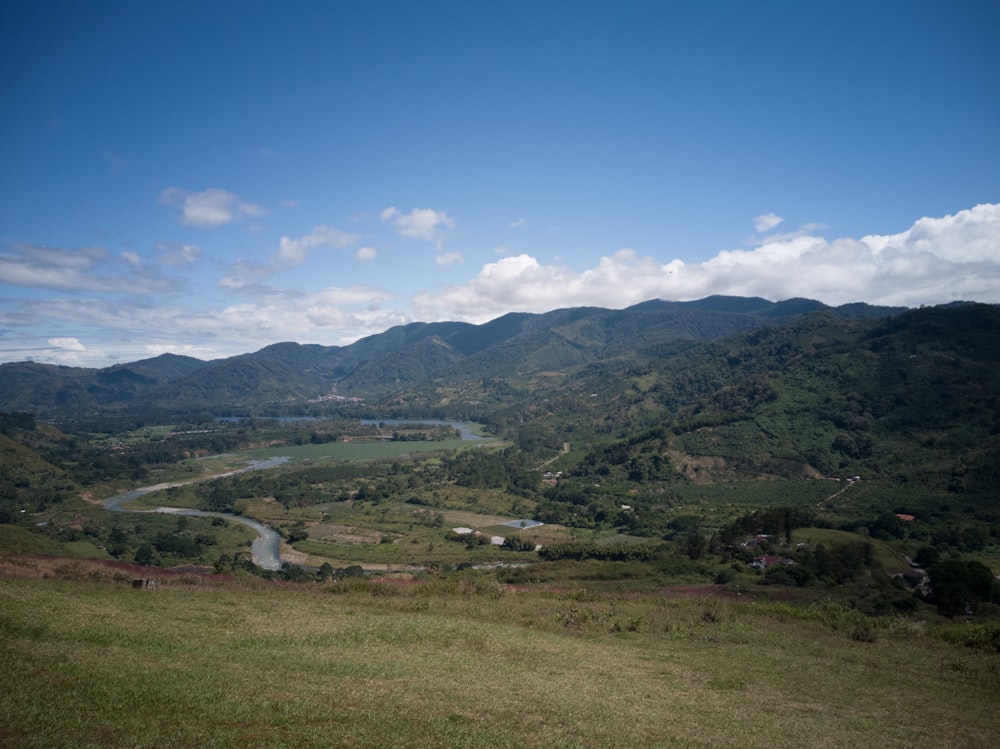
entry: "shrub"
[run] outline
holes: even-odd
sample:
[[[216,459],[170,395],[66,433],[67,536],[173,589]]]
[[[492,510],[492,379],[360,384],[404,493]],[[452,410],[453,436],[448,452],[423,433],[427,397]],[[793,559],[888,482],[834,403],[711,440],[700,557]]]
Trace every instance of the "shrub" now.
[[[834,631],[847,633],[852,640],[863,642],[875,642],[877,638],[878,621],[858,610],[830,601],[826,601],[813,607],[816,611],[819,621]]]
[[[937,635],[942,639],[953,644],[960,645],[977,650],[1000,653],[1000,623],[996,622],[979,624],[970,624],[957,627],[950,627],[938,631]]]

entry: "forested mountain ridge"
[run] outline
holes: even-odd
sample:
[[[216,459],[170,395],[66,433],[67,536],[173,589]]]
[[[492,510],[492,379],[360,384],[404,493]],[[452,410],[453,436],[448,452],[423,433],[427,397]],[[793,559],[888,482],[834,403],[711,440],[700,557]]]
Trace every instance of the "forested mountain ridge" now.
[[[42,418],[137,409],[167,409],[172,411],[215,410],[238,407],[264,408],[322,398],[333,393],[372,400],[403,389],[427,386],[436,380],[473,379],[530,375],[542,371],[563,371],[617,357],[651,356],[655,358],[676,354],[692,344],[786,322],[809,312],[824,310],[845,318],[884,317],[905,310],[856,304],[834,309],[813,300],[790,300],[774,303],[761,298],[714,297],[692,302],[649,301],[623,310],[584,307],[558,310],[542,314],[512,313],[480,325],[456,322],[414,323],[393,328],[342,347],[278,342],[256,352],[208,362],[169,354],[146,360],[96,370],[22,362],[0,365],[0,411],[28,411]]]
[[[712,341],[673,358],[590,368],[576,390],[547,402],[549,417],[521,415],[520,430],[553,447],[560,434],[585,433],[593,446],[572,468],[582,481],[670,483],[682,475],[699,482],[758,476],[859,476],[960,493],[981,494],[1000,490],[1000,308],[988,304],[920,309],[887,318],[855,321],[825,312],[804,316],[779,327],[770,327]]]

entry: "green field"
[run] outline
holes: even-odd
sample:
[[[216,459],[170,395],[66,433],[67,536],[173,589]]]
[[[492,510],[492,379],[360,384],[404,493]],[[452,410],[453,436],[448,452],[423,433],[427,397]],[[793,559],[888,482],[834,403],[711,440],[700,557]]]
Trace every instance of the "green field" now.
[[[132,590],[126,572],[105,573],[7,557],[3,568],[50,579],[0,578],[0,656],[5,684],[0,693],[0,746],[26,748],[326,747],[745,747],[759,742],[771,747],[994,747],[1000,740],[1000,654],[946,643],[923,626],[886,619],[867,620],[831,604],[800,609],[761,600],[653,595],[620,598],[582,593],[509,592],[484,575],[454,576],[409,585],[360,581],[287,587],[249,579],[222,584],[209,578],[170,578],[156,591]]]
[[[247,458],[261,460],[281,456],[287,456],[294,462],[314,460],[331,460],[350,461],[383,459],[441,451],[446,451],[490,444],[490,442],[471,442],[457,439],[434,441],[396,441],[360,440],[345,442],[341,441],[322,444],[310,444],[250,450],[240,453]]]

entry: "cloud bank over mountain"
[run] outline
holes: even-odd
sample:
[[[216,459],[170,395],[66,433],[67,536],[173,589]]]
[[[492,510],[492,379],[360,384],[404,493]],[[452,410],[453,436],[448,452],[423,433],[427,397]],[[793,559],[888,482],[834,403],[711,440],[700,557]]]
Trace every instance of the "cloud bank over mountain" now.
[[[8,284],[24,288],[25,296],[0,312],[0,321],[10,331],[27,328],[59,332],[16,347],[7,333],[2,359],[100,366],[170,351],[206,358],[234,355],[284,340],[341,345],[406,322],[453,320],[481,323],[512,311],[539,312],[576,305],[621,308],[649,299],[690,300],[712,295],[760,296],[774,301],[796,297],[814,298],[832,305],[861,301],[892,306],[917,306],[964,300],[1000,303],[1000,204],[981,204],[946,217],[923,217],[901,233],[827,239],[808,226],[794,232],[767,234],[781,223],[773,215],[752,220],[760,235],[749,248],[724,250],[702,262],[686,262],[622,248],[607,254],[591,267],[574,268],[563,262],[545,263],[528,253],[508,254],[484,265],[462,282],[421,291],[406,299],[378,284],[330,285],[311,291],[275,283],[281,271],[317,262],[316,252],[341,253],[344,262],[365,260],[371,248],[354,248],[363,236],[321,225],[299,238],[282,237],[268,263],[222,269],[217,281],[224,304],[196,307],[197,299],[183,293],[182,263],[200,263],[202,254],[191,246],[162,249],[158,265],[95,248],[51,248],[21,245],[7,246],[0,256],[0,276]],[[415,210],[406,215],[394,209],[379,216],[406,237],[436,244],[455,223],[444,211]]]

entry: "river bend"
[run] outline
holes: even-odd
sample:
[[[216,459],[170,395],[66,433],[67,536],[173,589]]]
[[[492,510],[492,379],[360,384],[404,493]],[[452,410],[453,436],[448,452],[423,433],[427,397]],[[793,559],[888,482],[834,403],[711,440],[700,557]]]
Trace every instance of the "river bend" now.
[[[252,519],[230,513],[219,512],[164,506],[139,510],[126,507],[122,505],[146,494],[171,488],[192,482],[160,483],[159,484],[130,490],[103,500],[102,504],[108,510],[116,512],[152,513],[160,513],[204,517],[218,517],[245,525],[257,532],[258,536],[252,543],[251,548],[254,563],[263,569],[274,570],[280,569],[283,563],[279,552],[281,537],[277,531]],[[198,479],[194,481],[205,481],[278,466],[288,461],[288,457],[278,457],[262,461],[252,461],[245,467],[224,473]]]

